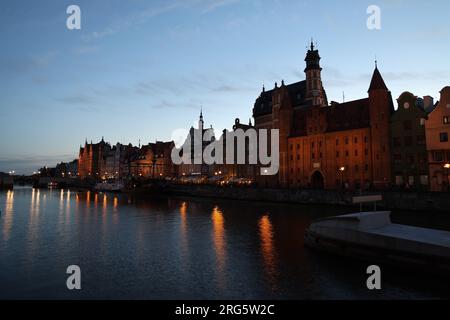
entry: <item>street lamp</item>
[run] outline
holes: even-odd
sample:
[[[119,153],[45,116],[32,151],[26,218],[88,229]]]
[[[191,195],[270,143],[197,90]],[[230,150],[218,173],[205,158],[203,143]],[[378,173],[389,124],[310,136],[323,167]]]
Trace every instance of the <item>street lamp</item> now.
[[[446,169],[445,173],[446,171],[447,185],[447,191],[449,191],[450,189],[450,182],[449,173],[450,167],[450,163],[446,163],[444,166],[444,169]]]
[[[346,169],[343,165],[342,167],[339,168],[341,179],[341,188],[343,188],[344,184],[343,186],[343,181],[344,173]]]

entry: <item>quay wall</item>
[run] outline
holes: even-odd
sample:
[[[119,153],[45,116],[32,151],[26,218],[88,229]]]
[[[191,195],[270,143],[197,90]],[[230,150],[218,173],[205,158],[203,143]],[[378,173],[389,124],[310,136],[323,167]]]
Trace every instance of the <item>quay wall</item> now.
[[[167,194],[188,196],[231,199],[253,201],[262,201],[292,203],[309,204],[321,204],[360,207],[357,205],[353,204],[352,197],[362,195],[358,193],[316,190],[284,189],[275,189],[244,187],[220,187],[204,185],[171,185],[164,188]],[[450,215],[450,193],[412,192],[396,192],[391,191],[385,192],[371,193],[374,194],[383,194],[383,200],[377,203],[378,208],[391,209],[421,211],[447,211]],[[369,210],[373,209],[373,204],[364,204],[364,209]]]

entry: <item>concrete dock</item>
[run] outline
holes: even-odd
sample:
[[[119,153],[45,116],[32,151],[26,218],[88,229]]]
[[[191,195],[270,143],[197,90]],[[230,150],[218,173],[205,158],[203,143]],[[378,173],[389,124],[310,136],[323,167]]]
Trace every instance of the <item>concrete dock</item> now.
[[[450,270],[450,232],[441,230],[429,229],[391,223],[390,212],[365,212],[322,219],[315,222],[307,229],[305,237],[305,244],[312,248],[337,254],[371,261],[398,265],[403,267],[420,268],[428,268],[434,272],[448,275]]]

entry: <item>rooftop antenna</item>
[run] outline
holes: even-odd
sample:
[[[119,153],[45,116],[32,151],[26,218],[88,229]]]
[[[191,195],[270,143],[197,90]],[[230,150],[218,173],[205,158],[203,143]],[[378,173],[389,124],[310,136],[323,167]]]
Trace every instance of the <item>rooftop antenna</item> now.
[[[343,91],[343,103],[345,103],[345,91]]]

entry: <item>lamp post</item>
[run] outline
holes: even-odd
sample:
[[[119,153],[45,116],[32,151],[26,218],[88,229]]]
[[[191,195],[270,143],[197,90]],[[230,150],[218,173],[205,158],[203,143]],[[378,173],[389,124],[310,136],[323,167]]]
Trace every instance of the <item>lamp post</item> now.
[[[344,177],[345,167],[343,166],[339,168],[341,180],[341,187],[343,190],[344,185],[343,180]]]
[[[450,167],[450,163],[446,163],[444,166],[446,176],[447,186],[447,191],[450,191],[450,180],[449,175]]]
[[[151,159],[152,165],[152,179],[155,179],[155,167],[158,160],[158,156],[155,154],[154,153],[152,160]]]

